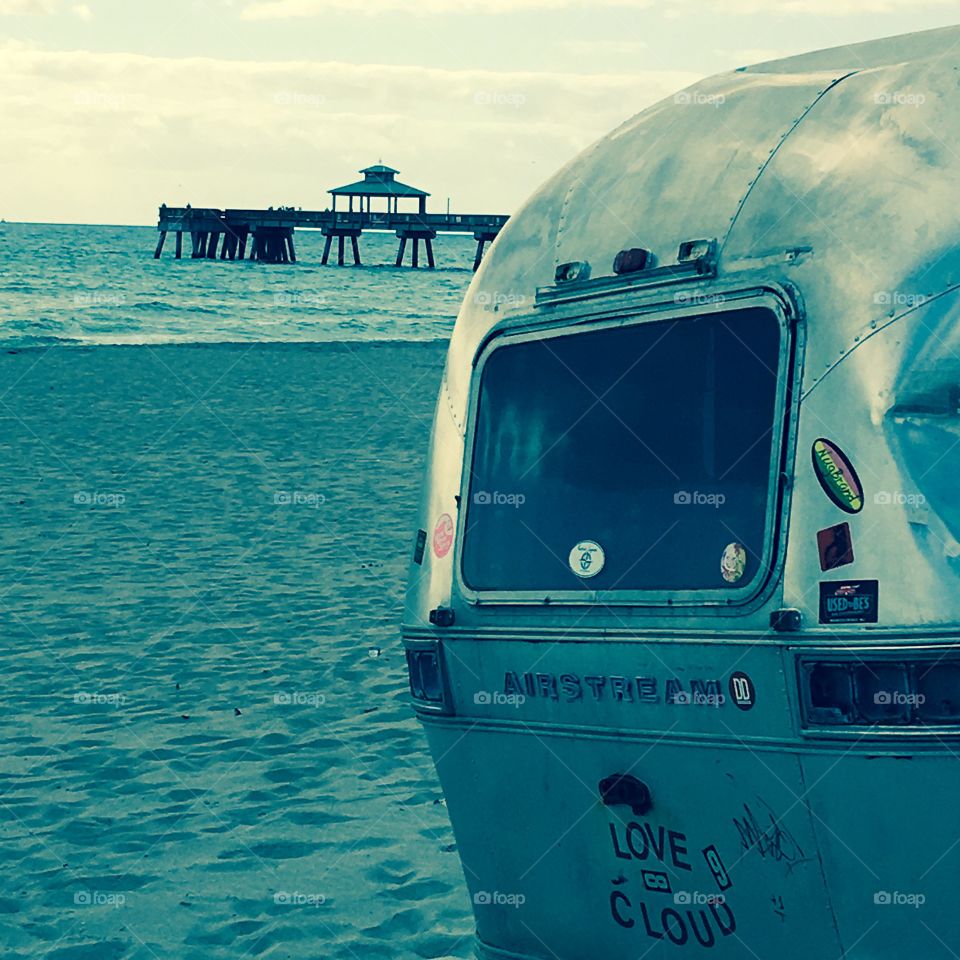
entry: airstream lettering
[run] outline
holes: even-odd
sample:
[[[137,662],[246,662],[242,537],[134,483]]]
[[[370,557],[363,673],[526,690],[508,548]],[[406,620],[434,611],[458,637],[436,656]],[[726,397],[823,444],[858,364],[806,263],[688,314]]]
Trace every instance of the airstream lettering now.
[[[582,677],[571,673],[563,673],[558,676],[543,672],[519,674],[515,671],[507,671],[504,676],[503,694],[509,696],[521,695],[533,698],[538,697],[571,702],[586,699],[631,703],[664,703],[678,705],[721,706],[726,700],[719,680],[692,679],[685,681],[675,677],[665,678],[661,697],[658,678],[638,676],[634,678],[619,676],[587,675]]]
[[[957,271],[956,197],[960,196],[960,26],[803,55],[711,78],[640,113],[558,172],[509,220],[476,274],[473,290],[510,290],[517,296],[495,308],[468,292],[453,330],[434,418],[422,502],[413,530],[430,532],[413,544],[403,628],[412,700],[430,745],[471,894],[498,889],[523,891],[523,909],[474,908],[479,960],[661,960],[681,951],[707,950],[719,960],[889,960],[946,955],[960,944],[956,890],[960,864],[960,497],[960,276]],[[925,897],[922,911],[893,909],[882,884]],[[514,510],[486,502],[490,491],[524,491]],[[922,104],[886,94],[922,90]]]

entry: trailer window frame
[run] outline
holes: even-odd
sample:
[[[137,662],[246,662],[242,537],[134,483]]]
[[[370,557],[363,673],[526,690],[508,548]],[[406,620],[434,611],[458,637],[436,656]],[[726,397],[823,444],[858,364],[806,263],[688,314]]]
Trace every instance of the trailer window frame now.
[[[782,482],[786,463],[795,453],[799,366],[803,342],[801,314],[791,291],[772,283],[763,287],[724,289],[723,293],[708,295],[701,288],[696,295],[660,297],[630,304],[592,303],[557,309],[548,316],[541,310],[494,329],[477,351],[470,388],[458,517],[453,562],[456,589],[461,598],[473,605],[550,605],[563,608],[595,605],[694,611],[710,607],[735,613],[752,611],[783,573],[788,492]],[[468,584],[464,571],[468,501],[476,449],[480,388],[484,366],[496,351],[526,341],[573,335],[590,331],[742,311],[759,306],[775,315],[780,335],[772,440],[768,473],[767,504],[760,572],[742,588],[671,590],[644,589],[572,590],[549,590],[475,589]]]

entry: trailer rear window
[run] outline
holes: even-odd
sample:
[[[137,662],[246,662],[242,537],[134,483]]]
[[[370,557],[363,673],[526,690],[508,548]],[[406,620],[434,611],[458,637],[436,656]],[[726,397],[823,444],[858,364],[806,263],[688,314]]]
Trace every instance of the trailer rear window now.
[[[472,591],[553,593],[565,591],[713,591],[726,595],[748,588],[769,563],[770,530],[782,423],[777,407],[782,333],[779,319],[769,308],[752,308],[507,342],[489,352],[482,367],[462,555],[462,578]]]

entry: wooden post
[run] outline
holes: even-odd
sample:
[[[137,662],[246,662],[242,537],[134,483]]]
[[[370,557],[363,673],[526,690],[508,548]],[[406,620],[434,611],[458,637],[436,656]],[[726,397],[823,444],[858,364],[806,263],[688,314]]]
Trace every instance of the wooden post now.
[[[289,250],[289,256],[290,262],[297,263],[294,242],[293,234],[292,230],[287,238],[287,242]]]
[[[419,268],[419,238],[416,236],[413,237],[412,262],[412,268],[417,269]]]
[[[220,260],[226,260],[228,255],[228,251],[231,238],[231,235],[228,231],[223,233],[223,238],[220,251]]]
[[[154,255],[154,259],[159,259],[161,255],[167,233],[167,231],[163,229],[160,233]]]
[[[344,235],[342,233],[338,235],[338,265],[344,265],[345,239]]]
[[[407,240],[406,236],[401,236],[395,267],[402,267]]]
[[[246,253],[246,247],[249,231],[247,227],[243,227],[240,232],[239,245],[239,259],[241,260],[245,259]]]
[[[354,260],[354,265],[361,265],[361,262],[357,235],[352,235],[351,237]]]
[[[182,249],[183,231],[179,229],[176,233],[176,238],[175,259],[180,260],[182,257]]]
[[[428,269],[435,269],[435,264],[431,238],[425,238],[425,244],[428,261]]]
[[[288,263],[289,260],[285,236],[281,234],[275,238],[277,248],[279,255],[279,260],[283,263]]]
[[[255,261],[259,260],[259,254],[260,240],[258,232],[254,229],[251,247],[250,260]]]
[[[206,255],[208,259],[216,259],[217,253],[217,247],[220,235],[219,232],[211,232],[209,236],[209,241],[207,248]]]
[[[331,248],[333,238],[333,234],[328,234],[326,237],[324,250],[322,258],[322,265],[327,265]]]
[[[473,266],[473,271],[475,272],[479,269],[482,259],[485,243],[484,239],[481,238],[477,240],[477,246],[475,258]]]

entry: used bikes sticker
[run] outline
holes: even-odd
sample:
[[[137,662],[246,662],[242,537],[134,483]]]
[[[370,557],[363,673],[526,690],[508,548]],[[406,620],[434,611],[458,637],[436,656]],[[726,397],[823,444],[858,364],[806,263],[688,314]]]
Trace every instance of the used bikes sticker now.
[[[821,624],[867,623],[878,623],[878,615],[879,585],[877,580],[862,580],[860,581],[833,581],[820,583],[820,601],[819,620]]]

